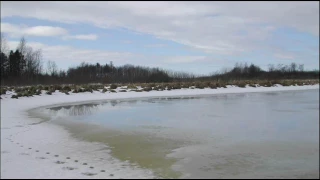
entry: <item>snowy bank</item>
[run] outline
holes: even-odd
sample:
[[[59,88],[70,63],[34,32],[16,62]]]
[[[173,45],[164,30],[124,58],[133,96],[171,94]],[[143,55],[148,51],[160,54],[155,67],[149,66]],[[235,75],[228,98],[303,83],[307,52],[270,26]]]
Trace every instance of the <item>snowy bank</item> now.
[[[106,145],[80,141],[75,139],[62,127],[46,123],[42,123],[41,119],[33,118],[28,116],[27,110],[43,106],[66,103],[72,103],[86,101],[132,98],[172,96],[186,96],[235,93],[262,92],[319,89],[319,85],[293,86],[289,86],[283,87],[277,84],[277,87],[250,87],[242,88],[231,86],[227,88],[209,89],[182,89],[167,91],[133,92],[121,92],[117,89],[118,93],[102,93],[97,91],[81,93],[71,93],[67,95],[63,93],[56,92],[51,95],[43,94],[41,96],[27,97],[21,97],[18,99],[11,99],[11,94],[1,95],[1,178],[152,178],[153,176],[151,171],[131,166],[126,162],[121,162],[110,155],[110,149]]]

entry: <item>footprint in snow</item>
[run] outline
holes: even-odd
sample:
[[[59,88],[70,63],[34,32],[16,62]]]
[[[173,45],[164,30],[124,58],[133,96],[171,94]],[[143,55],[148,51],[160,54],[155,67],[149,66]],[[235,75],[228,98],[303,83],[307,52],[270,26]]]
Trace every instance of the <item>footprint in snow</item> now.
[[[46,159],[48,158],[42,157],[37,157],[37,159]]]
[[[63,167],[64,170],[74,170],[78,168],[70,167]]]
[[[93,176],[98,174],[94,173],[86,172],[88,173],[81,173],[84,175],[89,176]]]
[[[54,163],[59,164],[65,164],[65,162],[61,161],[57,161]]]

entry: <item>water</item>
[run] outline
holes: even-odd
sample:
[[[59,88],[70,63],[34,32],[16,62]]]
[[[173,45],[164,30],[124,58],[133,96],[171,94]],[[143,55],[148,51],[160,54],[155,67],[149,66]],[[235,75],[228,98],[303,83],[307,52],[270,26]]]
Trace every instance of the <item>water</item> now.
[[[160,98],[155,98],[132,100],[113,100],[101,102],[97,102],[81,105],[71,105],[60,107],[48,108],[46,112],[55,118],[52,122],[64,126],[76,137],[88,141],[105,143],[113,147],[112,154],[121,160],[127,160],[144,168],[152,169],[159,177],[184,178],[319,178],[319,90],[306,90],[301,91],[235,94],[194,97]]]

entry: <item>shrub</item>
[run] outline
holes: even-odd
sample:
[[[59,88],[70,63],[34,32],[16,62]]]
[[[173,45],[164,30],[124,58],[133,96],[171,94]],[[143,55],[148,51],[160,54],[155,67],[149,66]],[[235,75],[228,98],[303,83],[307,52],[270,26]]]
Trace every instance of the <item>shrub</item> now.
[[[85,88],[83,92],[89,92],[93,93],[93,90],[90,88],[86,88],[86,90]]]
[[[201,84],[198,85],[196,85],[196,88],[200,89],[204,89],[206,87]]]
[[[54,85],[52,88],[52,89],[56,90],[60,90],[58,91],[62,90],[62,86],[58,85]]]
[[[155,83],[151,83],[147,85],[147,86],[151,88],[156,86]]]
[[[117,93],[115,90],[111,89],[110,92],[115,93]]]
[[[290,84],[286,82],[281,83],[282,86],[290,86]]]
[[[68,92],[71,91],[71,87],[69,86],[65,86],[61,89]]]
[[[181,89],[181,85],[179,84],[174,84],[172,87],[172,89]]]
[[[147,91],[148,92],[152,90],[152,88],[150,87],[146,87],[142,90],[145,91]]]
[[[102,91],[102,93],[104,93],[108,91],[108,90],[104,88]]]
[[[22,92],[24,90],[21,88],[16,88],[13,90],[17,93]]]
[[[20,93],[21,97],[28,97],[32,96],[32,93],[28,91],[23,91],[25,92]]]
[[[246,84],[244,83],[240,83],[239,82],[238,87],[243,88],[247,87],[246,86]]]
[[[7,90],[3,88],[2,90],[1,88],[1,94],[6,94],[6,92]]]
[[[121,90],[118,92],[128,92],[125,90]]]
[[[127,88],[130,89],[137,89],[137,87],[133,85],[128,85]]]
[[[302,82],[298,82],[297,85],[299,86],[303,86],[303,83]]]
[[[37,90],[36,87],[32,88],[30,88],[27,92],[30,96],[34,95],[34,93],[35,95]]]
[[[52,95],[52,92],[51,91],[47,91],[46,94],[48,95]]]
[[[28,91],[34,92],[38,89],[37,88],[36,86],[32,86],[28,88]]]
[[[79,91],[79,90],[75,88],[72,92],[73,93],[78,93]]]
[[[18,96],[16,95],[12,95],[11,98],[14,99],[18,99]]]
[[[44,89],[44,90],[48,91],[50,87],[49,86],[45,86]]]
[[[117,85],[113,84],[111,84],[110,87],[112,89],[116,89],[117,87]]]
[[[272,87],[274,85],[272,83],[268,82],[263,85],[265,87]]]
[[[105,87],[102,85],[97,85],[97,89],[103,89]]]
[[[210,84],[209,88],[210,87],[212,89],[217,89],[217,86],[213,84]]]
[[[65,92],[66,95],[70,95],[69,92]]]
[[[35,94],[37,95],[41,95],[41,90],[37,90]]]

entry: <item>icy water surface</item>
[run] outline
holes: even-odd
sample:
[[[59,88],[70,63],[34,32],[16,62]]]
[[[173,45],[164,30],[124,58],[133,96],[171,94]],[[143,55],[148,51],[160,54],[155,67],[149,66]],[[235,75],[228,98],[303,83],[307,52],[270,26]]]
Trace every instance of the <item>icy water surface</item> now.
[[[112,149],[112,154],[121,160],[130,162],[144,168],[152,169],[159,177],[184,178],[319,178],[319,90],[236,94],[190,97],[181,97],[116,100],[47,108],[46,112],[50,114],[53,123],[57,123],[64,126],[76,137],[87,141],[107,143]]]

